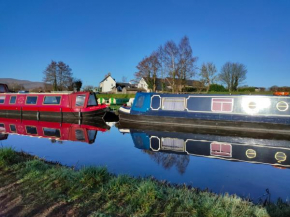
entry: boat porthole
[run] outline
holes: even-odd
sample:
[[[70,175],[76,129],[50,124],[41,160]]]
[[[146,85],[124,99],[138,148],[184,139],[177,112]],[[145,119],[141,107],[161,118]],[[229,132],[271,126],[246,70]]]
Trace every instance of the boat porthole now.
[[[284,111],[288,110],[288,106],[289,107],[288,103],[284,101],[281,101],[277,103],[276,108],[280,111]]]
[[[256,157],[256,151],[252,149],[247,149],[246,154],[247,157],[251,159]]]
[[[159,138],[155,136],[151,136],[150,139],[150,147],[152,150],[153,151],[159,151],[160,149],[160,140]]]
[[[257,107],[255,102],[250,102],[248,105],[249,108],[252,109],[256,109],[256,107]]]
[[[275,157],[275,158],[279,163],[285,161],[286,161],[287,157],[285,153],[283,152],[276,152]]]

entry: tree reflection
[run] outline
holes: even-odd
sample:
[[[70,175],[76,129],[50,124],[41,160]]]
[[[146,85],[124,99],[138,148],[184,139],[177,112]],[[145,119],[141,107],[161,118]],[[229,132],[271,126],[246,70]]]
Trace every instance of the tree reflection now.
[[[170,153],[160,152],[154,152],[147,150],[141,150],[145,153],[149,155],[154,161],[160,165],[162,165],[165,169],[169,169],[175,166],[180,174],[184,174],[187,167],[189,163],[190,159],[188,155],[182,155]]]

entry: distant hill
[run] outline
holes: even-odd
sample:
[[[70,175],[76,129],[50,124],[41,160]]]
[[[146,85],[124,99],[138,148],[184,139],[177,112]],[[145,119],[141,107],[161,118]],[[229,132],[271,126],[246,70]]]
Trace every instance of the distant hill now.
[[[0,83],[4,83],[8,85],[11,90],[13,89],[12,86],[16,84],[21,85],[26,89],[24,90],[30,90],[36,88],[42,87],[43,88],[45,84],[44,82],[35,82],[26,80],[22,80],[10,78],[0,78]]]

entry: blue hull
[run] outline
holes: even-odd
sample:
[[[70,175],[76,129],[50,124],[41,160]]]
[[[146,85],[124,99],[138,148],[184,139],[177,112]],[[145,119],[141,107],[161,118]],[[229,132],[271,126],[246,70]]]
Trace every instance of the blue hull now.
[[[252,129],[262,129],[273,130],[278,129],[282,131],[289,131],[290,127],[290,111],[289,107],[290,101],[290,97],[278,96],[230,95],[200,95],[178,94],[137,93],[133,104],[131,108],[124,108],[120,109],[120,120],[123,120],[137,122],[151,122],[170,123],[179,125],[188,125],[192,124],[209,125],[215,126],[230,127],[234,126],[243,128],[248,127]]]

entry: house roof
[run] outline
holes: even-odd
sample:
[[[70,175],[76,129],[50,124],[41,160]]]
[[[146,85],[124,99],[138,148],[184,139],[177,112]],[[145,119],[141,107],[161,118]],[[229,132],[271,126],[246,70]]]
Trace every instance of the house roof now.
[[[110,77],[114,80],[116,79],[113,79],[111,75],[107,75],[100,83],[101,83],[107,79],[109,77]]]

